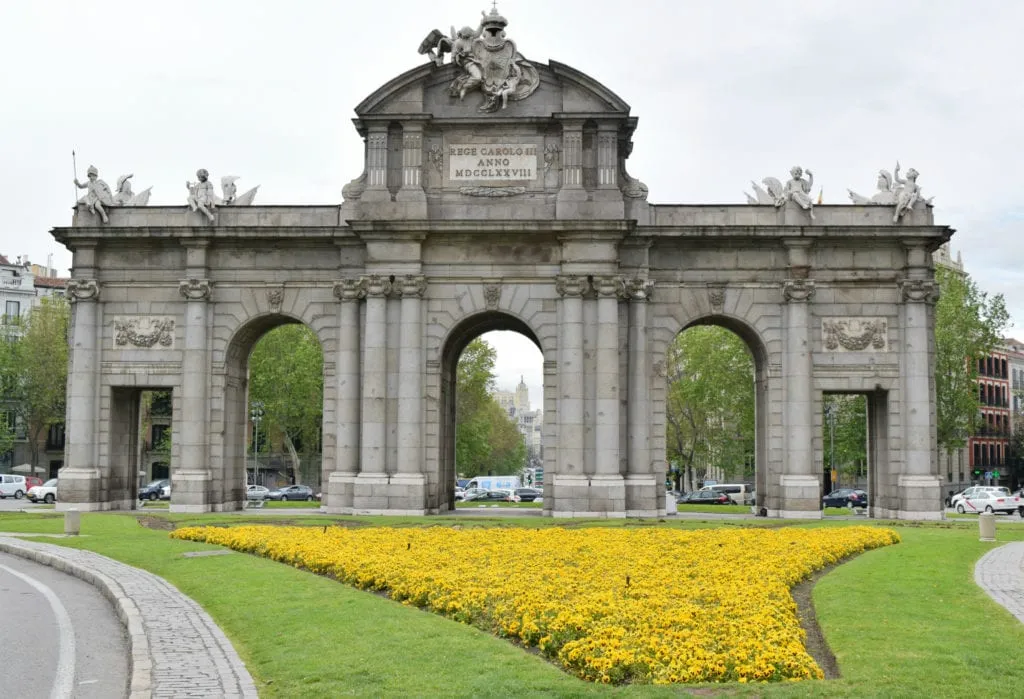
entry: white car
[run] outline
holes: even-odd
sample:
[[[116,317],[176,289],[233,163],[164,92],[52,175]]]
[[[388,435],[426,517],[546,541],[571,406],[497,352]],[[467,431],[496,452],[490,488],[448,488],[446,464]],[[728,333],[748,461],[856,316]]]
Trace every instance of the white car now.
[[[248,500],[265,500],[270,490],[262,485],[249,485],[247,488],[247,494],[246,496]]]
[[[958,513],[1002,512],[1008,514],[1016,512],[1021,505],[1021,498],[1010,494],[1009,488],[1003,487],[976,487],[967,489],[954,506]]]
[[[54,478],[47,481],[41,485],[30,488],[26,495],[29,500],[35,503],[41,501],[48,504],[55,503],[58,483],[58,479]]]

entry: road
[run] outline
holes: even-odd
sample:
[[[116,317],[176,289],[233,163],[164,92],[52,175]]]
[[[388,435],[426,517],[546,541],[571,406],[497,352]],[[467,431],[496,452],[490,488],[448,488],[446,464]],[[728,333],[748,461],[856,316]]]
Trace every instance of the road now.
[[[0,552],[0,647],[3,659],[0,695],[22,699],[70,698],[101,699],[126,696],[128,681],[128,649],[123,626],[116,616],[112,604],[92,585],[55,569],[12,555]]]

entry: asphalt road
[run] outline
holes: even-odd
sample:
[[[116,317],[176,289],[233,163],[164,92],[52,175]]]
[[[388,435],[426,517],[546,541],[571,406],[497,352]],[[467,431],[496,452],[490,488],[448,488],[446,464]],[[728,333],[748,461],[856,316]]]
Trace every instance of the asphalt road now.
[[[0,671],[0,696],[27,699],[67,698],[104,699],[126,696],[128,684],[128,649],[123,627],[115,614],[112,604],[91,585],[55,569],[12,555],[0,552],[0,655],[3,659]]]

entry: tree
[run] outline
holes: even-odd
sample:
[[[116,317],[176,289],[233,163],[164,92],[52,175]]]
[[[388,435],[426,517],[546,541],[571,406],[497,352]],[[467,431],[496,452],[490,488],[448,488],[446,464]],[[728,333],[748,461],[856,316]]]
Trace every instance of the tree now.
[[[940,449],[950,454],[964,447],[978,424],[980,412],[980,403],[976,384],[978,359],[988,355],[1002,340],[1002,333],[1009,323],[1009,317],[1002,294],[989,297],[968,275],[940,266],[935,271],[940,293],[935,312],[937,443]]]
[[[482,339],[478,338],[468,344],[460,356],[456,371],[456,467],[459,474],[468,477],[491,474],[502,475],[518,473],[526,464],[526,444],[517,427],[493,397],[495,382],[494,370],[496,351]]]
[[[670,347],[668,361],[667,418],[667,459],[699,482],[706,473],[706,465],[720,466],[728,472],[742,467],[744,477],[752,474],[755,435],[754,420],[755,395],[753,358],[743,341],[732,332],[715,326],[697,326],[680,333]]]
[[[68,354],[68,336],[70,309],[66,300],[60,297],[44,297],[26,316],[20,333],[10,335],[5,343],[2,378],[4,394],[8,400],[9,410],[17,416],[25,427],[33,476],[40,465],[40,442],[51,426],[65,421]]]
[[[318,483],[319,475],[315,464],[309,464],[308,456],[321,453],[323,390],[323,355],[321,346],[314,332],[304,325],[290,324],[270,330],[255,344],[249,359],[249,392],[250,410],[255,402],[262,403],[264,414],[261,428],[279,434],[293,462],[296,473],[302,482]]]
[[[861,468],[867,464],[867,404],[865,395],[824,394],[824,404],[826,420],[824,426],[824,461],[832,466],[831,460],[834,456],[836,469],[843,478],[844,485],[849,485],[851,481],[861,474]],[[828,415],[830,410],[835,410],[834,427],[830,429]]]

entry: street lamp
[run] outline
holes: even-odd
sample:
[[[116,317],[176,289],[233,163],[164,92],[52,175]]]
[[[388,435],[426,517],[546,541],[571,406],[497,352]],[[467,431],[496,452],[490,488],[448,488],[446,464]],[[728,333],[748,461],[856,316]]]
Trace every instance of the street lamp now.
[[[262,402],[255,400],[252,404],[250,415],[254,428],[253,450],[254,472],[254,478],[253,483],[259,485],[258,472],[258,445],[259,425],[264,414],[264,406]]]

